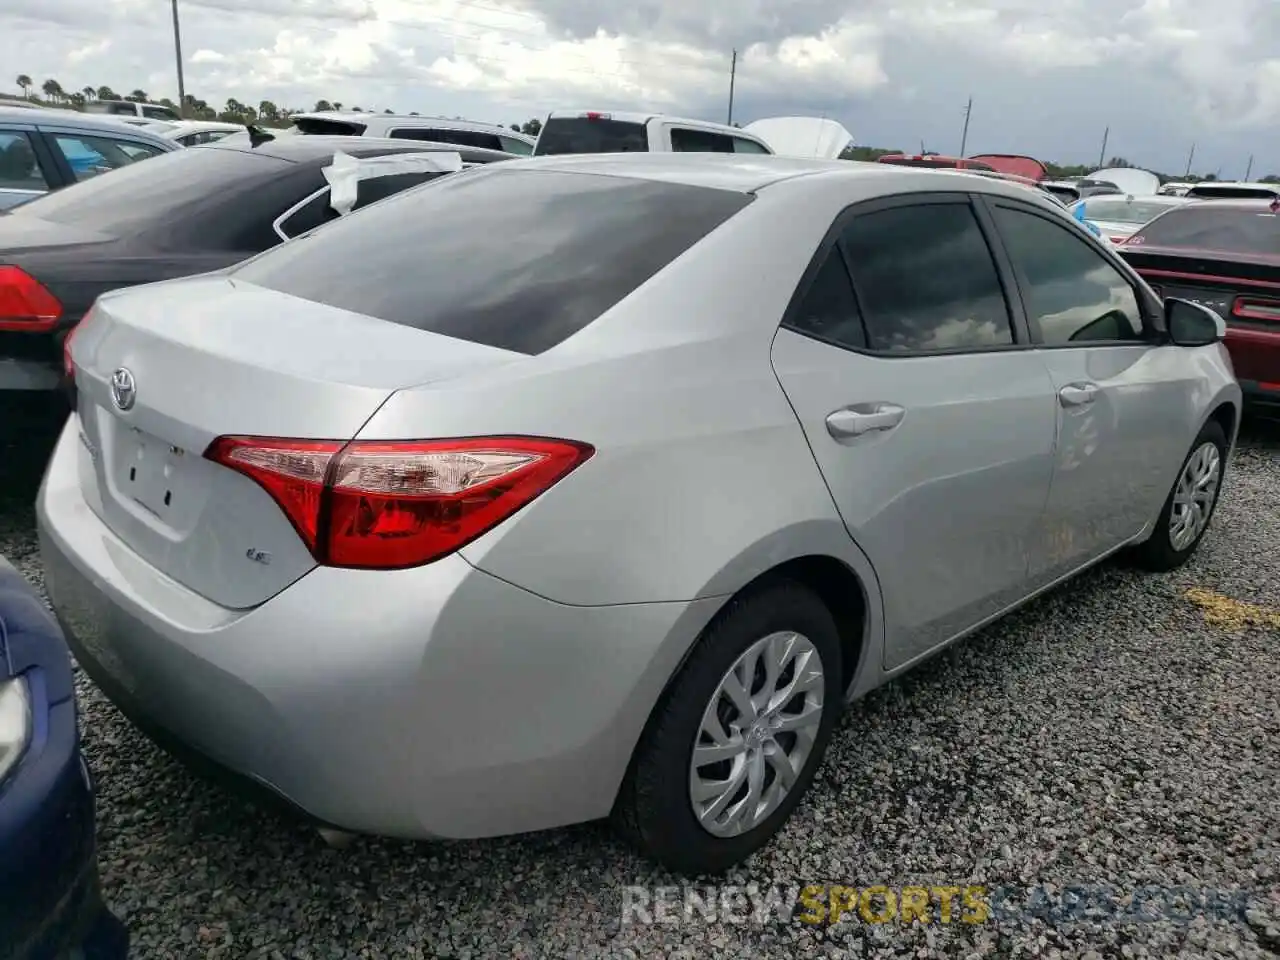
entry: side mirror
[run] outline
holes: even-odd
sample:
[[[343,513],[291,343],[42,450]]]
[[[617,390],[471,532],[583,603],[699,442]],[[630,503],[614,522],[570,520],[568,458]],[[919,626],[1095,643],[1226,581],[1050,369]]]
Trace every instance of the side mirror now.
[[[1223,340],[1226,334],[1226,324],[1222,317],[1213,310],[1190,301],[1173,298],[1164,300],[1165,324],[1171,341],[1176,345],[1192,347],[1209,345]]]

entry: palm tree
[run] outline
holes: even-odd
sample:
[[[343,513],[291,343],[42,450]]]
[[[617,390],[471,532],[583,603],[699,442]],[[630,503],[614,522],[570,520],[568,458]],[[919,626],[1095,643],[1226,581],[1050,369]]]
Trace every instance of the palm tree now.
[[[68,99],[72,106],[78,109],[82,109],[87,101],[82,91],[75,91],[70,94]]]
[[[119,99],[118,95],[108,86],[99,86],[96,92],[98,100],[115,100]]]
[[[34,84],[30,76],[21,73],[16,79],[17,85],[23,90],[24,98],[29,99],[29,88]]]
[[[134,89],[126,99],[132,100],[136,102],[146,102],[148,99],[148,94],[144,91],[140,89]]]
[[[280,111],[276,104],[269,100],[262,100],[259,105],[258,109],[258,113],[261,119],[267,123],[274,123],[279,121],[280,117]]]
[[[47,79],[42,85],[41,89],[48,99],[56,101],[60,99],[63,95],[63,90],[59,82],[54,79]]]
[[[317,101],[313,109],[315,112],[330,111],[335,108],[326,100],[322,99]]]
[[[96,96],[96,91],[94,87],[90,86],[85,86],[81,91],[86,101],[93,100]]]

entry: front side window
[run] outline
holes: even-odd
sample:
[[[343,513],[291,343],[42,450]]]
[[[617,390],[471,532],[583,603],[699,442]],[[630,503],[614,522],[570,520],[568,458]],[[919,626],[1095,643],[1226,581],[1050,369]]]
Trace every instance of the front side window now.
[[[78,182],[165,152],[158,148],[133,141],[120,140],[106,136],[58,134],[53,137],[55,144],[66,160]]]
[[[48,184],[42,171],[28,134],[20,130],[0,130],[0,190],[17,190],[35,192],[47,192]]]
[[[854,217],[842,237],[872,350],[900,352],[994,348],[1015,343],[1010,315],[993,257],[972,208],[966,203],[924,203],[888,208]]]
[[[1143,340],[1142,315],[1134,288],[1094,243],[1076,234],[1067,225],[1054,223],[1042,216],[1000,205],[995,207],[994,217],[1016,271],[1020,272],[1023,298],[1035,341],[1048,345],[1107,342],[1133,342]]]

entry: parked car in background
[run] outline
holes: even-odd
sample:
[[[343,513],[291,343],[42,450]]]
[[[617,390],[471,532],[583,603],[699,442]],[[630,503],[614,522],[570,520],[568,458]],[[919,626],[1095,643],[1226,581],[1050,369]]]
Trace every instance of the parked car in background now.
[[[246,125],[215,121],[179,121],[167,124],[166,128],[158,131],[160,135],[173,140],[186,147],[214,142],[232,134],[246,132]]]
[[[1057,180],[1041,181],[1042,188],[1052,193],[1069,206],[1081,199],[1093,196],[1120,194],[1120,190],[1114,183],[1081,177]]]
[[[438,144],[369,138],[295,137],[253,141],[247,134],[185,149],[173,144],[174,153],[151,162],[147,171],[135,168],[64,190],[16,208],[0,220],[0,389],[48,390],[59,386],[66,337],[100,294],[113,289],[221,269],[339,217],[331,204],[325,172],[339,152],[354,158],[455,154],[471,165],[509,158],[509,154]],[[357,208],[440,175],[430,164],[359,183]]]
[[[980,160],[953,157],[935,154],[908,155],[904,154],[885,154],[876,159],[878,163],[933,169],[948,169],[981,172],[998,172],[995,167]]]
[[[1184,196],[1199,199],[1264,199],[1269,200],[1280,196],[1280,184],[1215,181],[1196,183],[1185,192]]]
[[[93,782],[80,750],[72,667],[63,635],[53,616],[19,571],[0,555],[0,957],[25,959],[76,958],[126,960],[129,936],[105,905],[99,888]]]
[[[663,153],[677,152],[758,154],[772,154],[773,150],[763,138],[729,125],[657,114],[606,112],[590,110],[565,110],[550,113],[541,130],[533,152],[535,156],[582,154],[648,152]]]
[[[488,123],[432,117],[408,116],[373,113],[351,113],[325,111],[295,114],[290,117],[292,132],[305,135],[357,136],[410,139],[500,151],[519,156],[531,155],[536,139],[512,129]]]
[[[1158,174],[1136,167],[1114,167],[1093,171],[1087,179],[1092,181],[1114,185],[1120,193],[1141,199],[1157,195],[1160,185],[1160,180]]]
[[[1187,299],[1213,310],[1227,322],[1226,343],[1247,404],[1257,410],[1280,414],[1280,201],[1216,200],[1185,204],[1166,211],[1135,232],[1125,244],[1116,248],[1162,296]]]
[[[1188,198],[1152,195],[1141,197],[1102,194],[1078,201],[1070,207],[1072,212],[1081,214],[1080,218],[1096,226],[1102,236],[1114,243],[1123,243],[1144,224],[1168,209],[1191,202]]]
[[[139,725],[284,798],[329,828],[413,838],[476,838],[612,817],[639,849],[682,874],[722,872],[767,843],[802,799],[846,704],[975,628],[1122,548],[1144,567],[1169,571],[1191,557],[1209,524],[1238,422],[1240,394],[1222,345],[1222,319],[1190,302],[1157,299],[1136,273],[1050,201],[1015,183],[902,168],[777,157],[650,154],[534,158],[454,176],[373,207],[222,273],[102,296],[72,343],[79,402],[54,450],[36,505],[45,584],[82,668]],[[725,494],[734,470],[751,478]]]
[[[133,117],[174,121],[182,119],[177,110],[171,107],[160,104],[122,100],[93,100],[85,104],[83,111],[90,114],[101,114],[119,117]]]
[[[179,145],[163,137],[104,118],[88,117],[74,111],[15,109],[0,106],[0,210],[8,209],[110,170],[179,149]]]
[[[1184,196],[1191,187],[1195,184],[1182,182],[1169,182],[1160,186],[1157,192],[1161,195]]]
[[[972,155],[969,160],[985,164],[998,172],[1024,177],[1038,182],[1048,178],[1048,170],[1042,162],[1032,157],[1020,155],[990,154]]]
[[[853,137],[843,125],[831,119],[800,116],[785,116],[759,119],[748,124],[742,129],[765,142],[775,155],[835,159],[855,146]]]

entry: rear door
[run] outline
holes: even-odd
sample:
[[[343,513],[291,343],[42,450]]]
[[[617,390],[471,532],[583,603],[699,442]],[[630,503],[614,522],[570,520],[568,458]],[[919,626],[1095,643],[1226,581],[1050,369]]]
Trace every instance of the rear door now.
[[[886,610],[886,668],[899,667],[1025,596],[1028,553],[1039,529],[1052,475],[1055,416],[1052,380],[1029,340],[1015,291],[1007,290],[980,216],[967,194],[919,194],[856,205],[841,216],[803,279],[773,347],[773,364],[800,420],[844,522],[877,570]]]
[[[1042,538],[1033,558],[1032,577],[1047,583],[1092,561],[1137,535],[1156,515],[1191,440],[1185,429],[1192,416],[1197,382],[1187,377],[1182,347],[1156,344],[1154,304],[1114,256],[1060,216],[1019,201],[990,197],[990,212],[1012,263],[1032,335],[1054,380],[1058,437],[1055,469]]]
[[[0,210],[8,209],[41,196],[65,182],[40,138],[35,135],[34,130],[4,125],[0,130]]]

